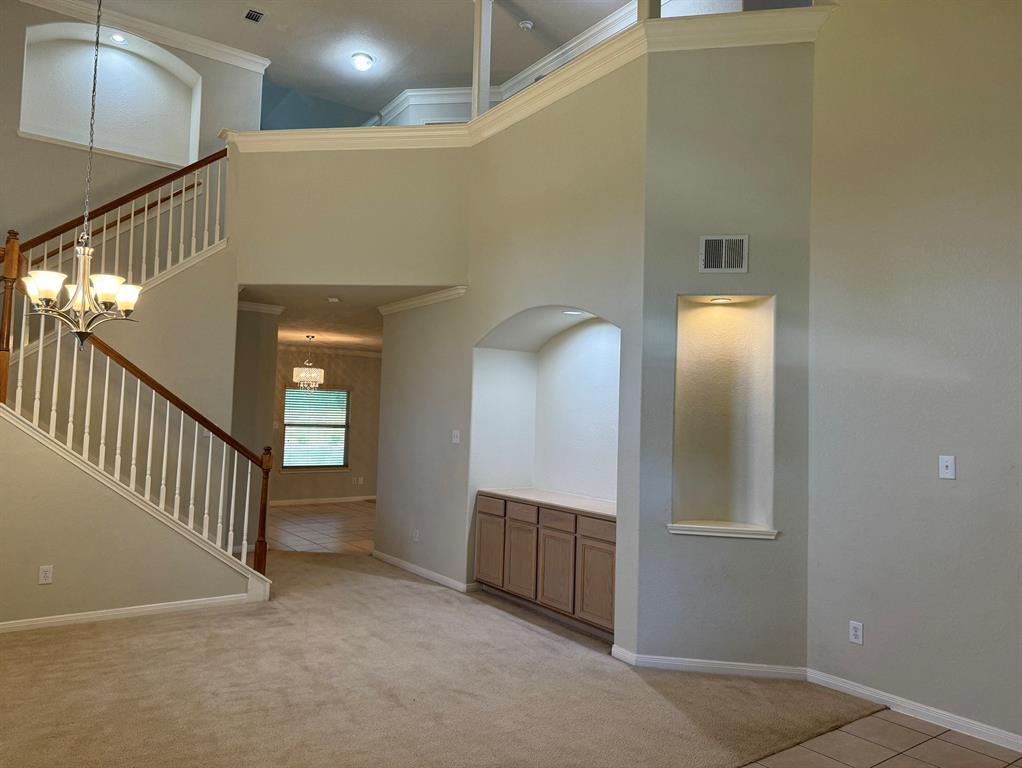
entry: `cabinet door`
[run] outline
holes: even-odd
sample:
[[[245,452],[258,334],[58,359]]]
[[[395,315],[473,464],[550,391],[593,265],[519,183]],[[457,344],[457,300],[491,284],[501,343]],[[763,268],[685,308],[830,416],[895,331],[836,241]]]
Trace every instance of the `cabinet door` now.
[[[536,526],[513,519],[507,519],[505,532],[504,573],[503,587],[508,591],[531,600],[536,598],[537,549],[538,530]]]
[[[575,614],[578,618],[608,629],[613,629],[614,611],[615,558],[615,544],[579,536],[577,544],[577,556],[575,598]]]
[[[572,613],[574,599],[575,535],[555,529],[540,527],[539,534],[538,602],[566,613]]]
[[[476,516],[476,546],[475,569],[476,579],[497,587],[501,587],[503,583],[504,557],[504,536],[505,522],[504,518],[479,512]]]

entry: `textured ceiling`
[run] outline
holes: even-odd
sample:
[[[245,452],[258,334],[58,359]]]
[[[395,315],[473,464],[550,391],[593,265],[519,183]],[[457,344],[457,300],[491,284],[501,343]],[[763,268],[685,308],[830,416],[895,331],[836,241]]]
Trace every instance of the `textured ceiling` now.
[[[315,334],[317,344],[378,352],[382,347],[382,317],[378,310],[378,306],[439,290],[446,286],[384,287],[368,286],[342,287],[320,286],[259,286],[243,288],[238,300],[283,306],[285,311],[280,315],[278,340],[283,343],[306,342],[306,334]],[[341,299],[338,303],[328,302],[329,297]]]
[[[465,86],[472,84],[473,0],[106,0],[105,7],[261,55],[273,61],[266,74],[275,83],[374,113],[406,88]],[[500,84],[623,5],[623,0],[494,0],[491,83]],[[350,53],[363,50],[374,56],[377,64],[367,73],[359,73],[350,65]],[[243,19],[249,8],[266,14],[258,25]],[[517,26],[521,19],[533,20],[535,27],[526,33]]]

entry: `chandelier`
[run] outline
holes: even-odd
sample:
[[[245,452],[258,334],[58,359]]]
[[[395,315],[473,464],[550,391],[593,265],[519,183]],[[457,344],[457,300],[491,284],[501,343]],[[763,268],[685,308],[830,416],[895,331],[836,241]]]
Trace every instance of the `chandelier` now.
[[[311,390],[318,389],[321,384],[324,383],[324,369],[313,367],[311,360],[311,346],[315,336],[313,335],[306,336],[309,342],[309,354],[303,364],[303,367],[297,367],[293,368],[293,381],[297,384],[300,389]]]
[[[98,0],[97,7],[91,98],[87,171],[85,183],[85,200],[82,231],[75,249],[75,280],[73,284],[64,285],[68,275],[56,271],[32,270],[23,279],[24,287],[34,309],[31,314],[54,318],[66,326],[77,338],[80,350],[97,325],[110,320],[127,320],[133,312],[141,290],[141,286],[126,284],[125,279],[116,275],[92,274],[90,269],[93,252],[91,245],[91,227],[89,217],[91,179],[92,175],[101,13],[102,0]],[[67,295],[66,301],[61,301],[62,289]]]

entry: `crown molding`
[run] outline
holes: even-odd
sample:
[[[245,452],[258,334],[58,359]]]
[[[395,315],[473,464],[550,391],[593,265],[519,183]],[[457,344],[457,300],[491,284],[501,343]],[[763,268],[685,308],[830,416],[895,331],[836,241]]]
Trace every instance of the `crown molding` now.
[[[410,310],[462,297],[467,293],[467,286],[461,285],[402,300],[379,306],[378,309],[382,315],[388,315]]]
[[[285,311],[285,306],[246,301],[238,301],[238,311],[244,311],[272,315],[280,315]]]
[[[386,125],[406,109],[412,106],[458,104],[471,105],[471,87],[451,87],[449,88],[436,88],[406,89],[381,109],[379,113],[365,122],[362,127]],[[502,87],[491,87],[491,102],[501,102],[505,97]]]
[[[262,75],[271,62],[264,57],[161,25],[146,21],[112,10],[103,10],[103,25],[115,27],[157,44],[171,47],[254,72]],[[83,0],[20,0],[21,2],[83,21],[95,23],[96,12],[94,4]]]
[[[819,30],[835,6],[811,7],[648,20],[630,27],[587,51],[468,123],[424,126],[395,126],[243,132],[224,130],[220,135],[239,152],[273,152],[329,150],[449,148],[472,146],[530,116],[570,94],[647,54],[667,52],[814,42]]]

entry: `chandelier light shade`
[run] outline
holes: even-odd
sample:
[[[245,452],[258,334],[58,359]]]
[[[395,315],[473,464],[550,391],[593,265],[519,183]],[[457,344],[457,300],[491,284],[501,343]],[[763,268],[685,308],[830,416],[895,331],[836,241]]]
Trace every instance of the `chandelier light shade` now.
[[[309,354],[304,362],[302,367],[293,367],[293,380],[298,386],[301,389],[311,390],[318,389],[320,385],[324,383],[325,377],[325,371],[321,368],[314,367],[311,361],[311,345],[315,337],[314,335],[306,335],[310,345]]]
[[[25,290],[33,307],[32,314],[53,318],[65,325],[78,339],[80,350],[97,325],[110,320],[128,320],[133,312],[141,291],[141,286],[128,284],[121,276],[104,274],[91,274],[92,249],[89,209],[93,157],[97,83],[102,0],[98,0],[97,4],[87,170],[85,184],[85,203],[81,235],[75,248],[75,278],[73,283],[65,285],[67,274],[56,271],[32,270],[23,280]],[[61,303],[61,292],[66,291],[67,299]]]

